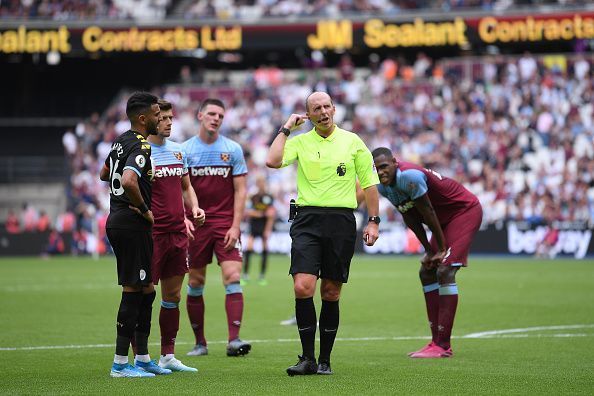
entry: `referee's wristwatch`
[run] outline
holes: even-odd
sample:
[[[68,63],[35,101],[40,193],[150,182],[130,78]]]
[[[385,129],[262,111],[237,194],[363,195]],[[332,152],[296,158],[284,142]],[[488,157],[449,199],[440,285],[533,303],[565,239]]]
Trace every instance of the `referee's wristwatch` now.
[[[282,133],[288,137],[289,136],[291,132],[290,129],[287,128],[283,126],[284,127],[282,127],[278,130],[278,134]]]
[[[368,222],[372,222],[378,225],[380,224],[381,220],[379,216],[371,216],[368,218]]]

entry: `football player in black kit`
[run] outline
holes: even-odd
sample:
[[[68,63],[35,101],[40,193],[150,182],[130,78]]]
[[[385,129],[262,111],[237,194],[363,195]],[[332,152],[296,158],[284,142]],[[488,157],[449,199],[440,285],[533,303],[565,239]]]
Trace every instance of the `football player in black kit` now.
[[[163,369],[150,359],[148,352],[148,339],[151,323],[152,304],[156,295],[151,274],[152,241],[151,232],[154,218],[150,209],[152,168],[150,144],[145,139],[150,134],[156,134],[161,117],[157,97],[147,92],[136,92],[127,101],[126,112],[131,124],[131,129],[118,137],[112,145],[111,150],[100,172],[100,179],[110,183],[110,211],[106,226],[106,232],[117,260],[118,283],[123,289],[116,324],[117,335],[115,356],[110,375],[114,377],[151,377],[157,374],[170,374],[170,370]],[[129,346],[133,337],[136,341],[137,353],[134,366],[128,363]]]
[[[273,197],[267,191],[266,180],[263,176],[259,176],[256,181],[258,192],[252,196],[248,202],[248,209],[246,213],[250,226],[250,230],[247,241],[247,248],[244,255],[244,260],[243,273],[241,283],[246,284],[249,280],[249,268],[251,255],[253,252],[254,239],[260,237],[262,242],[261,265],[259,279],[258,283],[263,286],[267,284],[265,277],[268,255],[268,240],[272,232],[275,218],[275,210],[273,204]]]

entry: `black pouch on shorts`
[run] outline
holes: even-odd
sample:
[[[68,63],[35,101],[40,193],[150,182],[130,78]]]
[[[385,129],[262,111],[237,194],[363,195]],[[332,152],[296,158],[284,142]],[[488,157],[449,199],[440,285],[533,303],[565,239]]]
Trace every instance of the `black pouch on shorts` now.
[[[289,214],[288,222],[292,222],[295,218],[297,214],[297,206],[294,199],[291,199],[290,201]]]

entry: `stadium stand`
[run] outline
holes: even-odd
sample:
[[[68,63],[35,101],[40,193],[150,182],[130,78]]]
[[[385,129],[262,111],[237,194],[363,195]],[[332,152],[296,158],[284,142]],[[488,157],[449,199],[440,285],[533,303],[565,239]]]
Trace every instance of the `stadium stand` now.
[[[68,1],[42,0],[9,0],[0,2],[0,19],[19,18],[24,20],[37,19],[43,20],[70,21],[82,20],[89,21],[101,19],[124,19],[147,20],[159,20],[164,19],[171,4],[171,0],[144,0],[140,1],[122,0],[72,0]]]
[[[337,100],[337,122],[346,128],[357,131],[371,148],[382,146],[390,147],[403,159],[421,163],[463,183],[478,196],[486,208],[484,222],[489,224],[512,219],[538,224],[553,220],[591,222],[594,217],[594,128],[592,122],[592,59],[581,56],[568,59],[563,69],[549,59],[526,54],[520,57],[501,56],[493,59],[449,60],[436,64],[422,55],[411,65],[413,76],[392,76],[389,58],[353,72],[325,69],[320,79],[310,72],[263,67],[251,73],[241,72],[215,85],[170,85],[161,88],[159,93],[175,105],[177,122],[171,138],[181,142],[194,134],[194,114],[200,100],[212,94],[225,99],[228,107],[222,132],[240,142],[249,156],[250,178],[263,174],[269,177],[280,217],[285,218],[288,198],[295,195],[293,168],[268,174],[264,162],[267,146],[281,119],[293,111],[304,112],[302,100],[313,90],[329,90]],[[72,160],[70,207],[79,208],[78,217],[90,207],[99,217],[106,213],[108,202],[107,187],[95,177],[114,137],[129,128],[123,112],[125,93],[100,117],[95,116],[78,125],[75,133],[67,132],[65,137]],[[387,203],[382,204],[382,216],[399,222]]]
[[[130,19],[144,21],[162,20],[166,18],[182,18],[195,20],[214,19],[224,20],[235,19],[250,21],[274,17],[337,17],[381,14],[387,16],[418,12],[481,11],[494,11],[501,12],[511,9],[534,9],[534,7],[549,7],[568,8],[586,5],[587,1],[558,0],[554,1],[526,0],[513,2],[508,0],[427,0],[422,1],[400,0],[340,0],[336,1],[322,0],[311,1],[277,0],[145,0],[138,1],[128,0],[76,0],[62,1],[40,0],[5,0],[0,3],[0,19],[14,18],[31,19],[46,19],[60,21],[115,19]]]
[[[9,0],[0,2],[0,20],[8,22],[1,30],[2,83],[9,95],[0,96],[0,128],[11,136],[11,144],[0,147],[0,182],[17,191],[28,191],[27,183],[58,183],[64,188],[11,196],[0,205],[0,221],[21,216],[23,204],[48,214],[54,225],[65,222],[77,232],[94,234],[107,214],[108,188],[95,177],[113,139],[128,128],[123,100],[134,89],[150,90],[172,102],[177,113],[172,140],[182,141],[194,134],[196,109],[200,101],[212,95],[224,99],[228,108],[222,132],[241,143],[249,158],[249,185],[258,174],[269,177],[280,219],[287,217],[287,201],[295,195],[293,167],[269,174],[263,162],[271,136],[290,112],[304,112],[303,98],[314,90],[328,91],[337,102],[337,123],[360,134],[370,148],[388,146],[403,159],[421,163],[465,184],[487,208],[483,224],[500,226],[510,219],[533,225],[562,221],[592,228],[594,215],[593,70],[592,41],[577,39],[594,20],[587,1],[472,1],[426,0],[421,2],[377,0],[346,1],[222,0],[95,0],[89,1]],[[551,31],[575,34],[574,39],[516,40],[513,36],[551,14]],[[389,42],[396,32],[435,28],[443,18],[446,33],[430,42]],[[453,38],[447,30],[454,25],[444,16],[454,9],[463,16],[467,42],[445,43],[438,40]],[[386,41],[368,43],[362,33],[371,18],[381,18]],[[401,222],[385,202],[381,215],[392,222]],[[58,50],[39,49],[44,37]],[[553,50],[551,42],[559,45],[560,55],[545,55]],[[59,51],[57,64],[50,62],[50,53]],[[496,17],[501,26],[485,24]],[[234,29],[235,22],[242,27],[239,36]],[[479,36],[492,28],[493,36]],[[526,49],[544,54],[533,56]]]

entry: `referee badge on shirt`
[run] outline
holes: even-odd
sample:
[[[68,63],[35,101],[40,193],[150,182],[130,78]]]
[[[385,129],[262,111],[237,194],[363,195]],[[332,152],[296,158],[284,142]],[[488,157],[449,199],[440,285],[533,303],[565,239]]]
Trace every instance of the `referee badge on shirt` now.
[[[225,162],[229,162],[230,158],[230,154],[228,153],[221,153],[220,156],[221,160]]]

